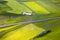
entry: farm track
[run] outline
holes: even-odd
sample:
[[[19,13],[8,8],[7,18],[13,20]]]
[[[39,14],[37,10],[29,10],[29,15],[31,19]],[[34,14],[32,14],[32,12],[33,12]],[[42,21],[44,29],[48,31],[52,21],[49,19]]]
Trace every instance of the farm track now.
[[[37,22],[42,22],[50,20],[60,19],[60,17],[55,17],[57,18],[49,18],[42,20],[34,20],[30,21],[20,22],[12,24],[4,25],[0,25],[0,28],[3,28],[9,26],[13,26],[19,24],[25,24]]]

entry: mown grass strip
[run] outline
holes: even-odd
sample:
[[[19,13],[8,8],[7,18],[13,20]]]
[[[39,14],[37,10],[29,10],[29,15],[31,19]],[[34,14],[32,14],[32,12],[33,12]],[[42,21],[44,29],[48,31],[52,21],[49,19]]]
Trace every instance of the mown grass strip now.
[[[42,13],[45,14],[49,14],[49,11],[44,8],[36,3],[34,2],[24,2],[24,4],[31,8],[33,10],[37,13],[41,13],[42,15]]]
[[[7,5],[11,7],[13,10],[9,11],[10,12],[20,14],[22,12],[27,11],[25,12],[30,12],[30,10],[22,5],[18,2],[15,0],[5,0],[8,1]]]
[[[40,1],[36,3],[42,6],[52,13],[60,13],[57,7],[55,7],[57,6],[50,2],[49,2]]]

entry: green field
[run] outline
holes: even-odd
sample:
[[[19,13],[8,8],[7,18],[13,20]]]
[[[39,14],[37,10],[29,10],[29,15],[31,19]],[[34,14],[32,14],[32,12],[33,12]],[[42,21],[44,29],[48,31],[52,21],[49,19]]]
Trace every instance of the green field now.
[[[44,1],[40,1],[36,3],[42,6],[52,13],[59,13],[59,7],[57,6],[51,2]]]
[[[42,37],[36,38],[33,40],[60,40],[59,36],[60,38],[59,33],[60,35],[59,29],[60,31],[60,24],[59,26],[60,22],[59,21],[60,19],[56,19],[56,20],[49,21],[40,23],[33,23],[39,27],[41,27],[48,30],[48,29],[51,30],[51,33],[48,34]]]
[[[26,7],[22,5],[15,0],[5,0],[8,1],[7,5],[11,7],[13,10],[12,10],[8,12],[14,13],[21,14],[21,12],[26,12],[24,11],[29,12],[31,12],[31,10],[30,10]]]
[[[22,2],[22,5],[20,1],[19,2],[17,0],[5,0],[8,1],[7,6],[8,6],[13,9],[12,10],[6,10],[11,13],[6,13],[4,15],[0,15],[0,18],[1,20],[0,20],[0,24],[13,24],[18,22],[31,21],[31,18],[32,20],[43,20],[48,18],[56,18],[56,17],[60,17],[60,12],[59,12],[60,10],[59,10],[59,7],[52,3],[51,2],[46,2],[46,1],[39,1],[39,2],[38,1],[27,1],[27,2]],[[60,36],[59,36],[60,35],[60,31],[59,30],[60,30],[60,19],[50,20],[44,22],[29,23],[29,24],[19,24],[14,26],[9,26],[4,28],[0,28],[0,32],[1,34],[0,34],[0,40],[60,40]],[[21,12],[31,12],[31,10],[35,12],[33,13],[34,15],[33,16],[22,16],[22,15],[20,15],[21,14]],[[35,37],[41,33],[42,33],[43,31],[48,30],[52,31],[46,35],[43,36],[41,37]],[[15,19],[14,17],[16,17]],[[3,18],[2,20],[1,18]],[[6,21],[6,20],[8,20]],[[5,22],[7,22],[5,23]],[[17,15],[17,16],[16,15]]]

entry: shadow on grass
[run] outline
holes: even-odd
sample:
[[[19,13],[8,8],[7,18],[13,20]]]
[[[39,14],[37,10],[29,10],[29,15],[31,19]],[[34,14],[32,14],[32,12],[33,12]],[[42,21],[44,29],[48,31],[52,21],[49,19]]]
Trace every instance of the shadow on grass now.
[[[7,16],[11,16],[9,17],[13,16],[11,17],[18,16],[24,16],[22,14],[18,14],[10,13],[7,12],[5,13],[0,14],[0,15]]]
[[[47,30],[41,33],[35,37],[33,38],[37,38],[42,37],[52,32],[50,31],[52,30]]]

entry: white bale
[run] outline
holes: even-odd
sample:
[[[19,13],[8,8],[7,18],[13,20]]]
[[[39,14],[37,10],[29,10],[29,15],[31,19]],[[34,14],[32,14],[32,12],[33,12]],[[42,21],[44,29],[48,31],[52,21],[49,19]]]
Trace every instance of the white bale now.
[[[23,12],[23,15],[32,15],[32,12]]]

